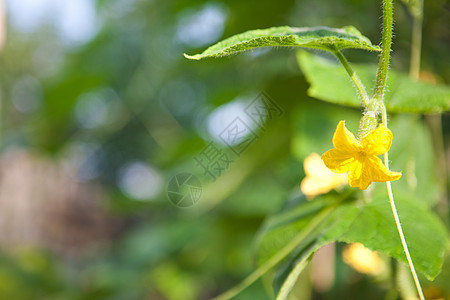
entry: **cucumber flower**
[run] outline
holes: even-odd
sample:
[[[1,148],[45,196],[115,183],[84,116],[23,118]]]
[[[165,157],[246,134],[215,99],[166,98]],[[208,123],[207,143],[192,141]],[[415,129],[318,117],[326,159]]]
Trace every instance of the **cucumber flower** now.
[[[385,153],[390,149],[393,137],[392,132],[384,126],[380,125],[374,130],[362,138],[360,143],[350,131],[345,126],[344,121],[340,121],[334,134],[333,139],[333,144],[335,148],[329,150],[322,155],[322,159],[327,167],[333,172],[338,173],[343,173],[348,172],[349,185],[352,187],[358,187],[363,190],[367,189],[372,182],[382,182],[398,180],[403,175],[399,172],[389,171],[377,156]]]
[[[347,183],[348,179],[346,174],[336,174],[330,171],[324,164],[320,157],[318,153],[311,153],[304,161],[304,169],[306,176],[302,181],[300,186],[302,193],[307,196],[307,199],[310,200],[316,196],[322,194],[324,194],[335,188],[337,188]]]

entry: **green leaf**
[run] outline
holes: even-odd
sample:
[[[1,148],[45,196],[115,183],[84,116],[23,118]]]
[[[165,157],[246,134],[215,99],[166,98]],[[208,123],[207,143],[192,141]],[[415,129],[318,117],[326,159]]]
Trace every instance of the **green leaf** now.
[[[434,85],[424,82],[416,82],[410,79],[408,75],[391,70],[388,77],[385,99],[386,107],[389,112],[424,113],[442,113],[450,110],[450,87],[441,85]],[[302,51],[297,54],[298,62],[306,78],[311,85],[308,91],[309,96],[325,101],[337,104],[355,107],[360,107],[361,103],[348,75],[340,64],[331,60],[316,56]],[[376,76],[376,65],[372,64],[352,64],[353,68],[360,78],[366,88],[373,86]]]
[[[395,200],[400,219],[411,256],[416,268],[419,270],[430,280],[434,279],[439,273],[443,263],[445,250],[448,248],[448,238],[446,229],[438,217],[425,206],[409,196],[400,194],[400,190],[396,191],[394,189]],[[337,241],[350,242],[358,242],[363,244],[369,249],[385,253],[403,262],[407,262],[398,234],[387,197],[385,189],[379,186],[379,190],[370,203],[366,204],[352,224],[350,230],[338,238]]]
[[[372,51],[380,51],[380,47],[372,45],[371,41],[360,33],[355,27],[351,26],[344,27],[340,29],[325,27],[297,28],[285,26],[281,27],[274,27],[266,29],[251,30],[231,37],[219,42],[205,50],[203,53],[192,56],[185,54],[186,58],[197,60],[205,58],[225,56],[248,50],[265,47],[279,46],[312,48],[329,51],[334,51],[349,48],[354,48]]]
[[[319,248],[331,242],[361,243],[371,250],[382,252],[401,261],[406,262],[401,242],[395,224],[385,189],[383,183],[376,186],[376,195],[369,204],[361,201],[347,201],[332,209],[325,219],[306,235],[297,245],[281,267],[278,277],[274,283],[275,293],[281,293],[284,298],[292,287],[292,280],[297,277],[303,266],[304,262]],[[445,227],[437,216],[429,211],[427,207],[409,196],[402,195],[395,193],[397,207],[411,255],[417,270],[421,271],[428,279],[432,279],[439,273],[443,263],[444,253],[448,245],[448,239]],[[321,213],[332,205],[331,196],[323,196],[310,203],[306,203],[293,210],[274,217],[262,230],[259,245],[259,265],[264,265],[283,248],[291,242],[296,235],[309,225],[317,213]]]

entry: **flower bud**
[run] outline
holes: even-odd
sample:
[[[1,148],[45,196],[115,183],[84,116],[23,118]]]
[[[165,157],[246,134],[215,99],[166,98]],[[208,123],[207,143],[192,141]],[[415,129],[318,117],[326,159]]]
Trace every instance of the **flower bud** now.
[[[365,136],[376,128],[378,124],[376,113],[373,111],[366,111],[360,121],[359,132],[359,139],[360,139]]]

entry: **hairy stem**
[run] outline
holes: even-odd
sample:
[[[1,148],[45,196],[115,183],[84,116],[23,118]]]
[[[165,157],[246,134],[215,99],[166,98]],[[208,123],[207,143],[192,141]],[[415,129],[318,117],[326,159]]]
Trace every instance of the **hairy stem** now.
[[[342,64],[353,82],[356,88],[365,107],[369,106],[369,97],[362,82],[350,65],[345,57],[342,53],[342,52],[338,50],[334,52],[334,53]]]
[[[383,21],[382,44],[382,50],[380,58],[374,95],[372,102],[374,103],[378,103],[381,109],[382,121],[383,125],[387,128],[387,111],[383,100],[388,72],[393,32],[393,0],[383,0]],[[391,182],[387,181],[386,184],[389,199],[392,211],[407,261],[415,283],[417,291],[421,300],[425,300],[422,290],[413,262],[410,255],[408,247],[400,221],[396,207],[392,190]],[[387,169],[389,169],[389,162],[388,151],[384,155],[384,163]]]
[[[383,26],[381,52],[377,74],[376,84],[373,97],[378,101],[382,103],[384,94],[386,83],[389,65],[390,56],[392,40],[393,28],[393,0],[383,0]]]

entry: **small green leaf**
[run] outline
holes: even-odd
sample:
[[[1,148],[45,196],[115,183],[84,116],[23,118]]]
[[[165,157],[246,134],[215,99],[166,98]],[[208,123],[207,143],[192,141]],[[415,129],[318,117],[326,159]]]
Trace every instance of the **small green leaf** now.
[[[274,27],[266,29],[251,30],[231,37],[219,42],[205,50],[203,53],[192,56],[185,54],[186,58],[197,60],[205,58],[225,56],[248,50],[264,47],[282,46],[311,48],[329,51],[334,51],[349,48],[354,48],[372,51],[380,51],[380,47],[372,45],[371,41],[360,33],[355,27],[351,26],[344,27],[340,29],[325,27],[297,28],[285,26],[281,27]]]
[[[410,79],[408,75],[391,70],[388,77],[385,99],[386,107],[389,112],[422,113],[442,113],[450,110],[450,88],[442,85],[434,85],[424,82],[416,82]],[[361,103],[348,75],[341,65],[330,60],[307,53],[303,51],[298,53],[297,60],[306,78],[311,85],[308,91],[309,96],[325,101],[337,104],[355,107],[360,107]],[[358,75],[365,86],[370,87],[374,85],[376,74],[377,65],[369,64],[352,64],[353,68]]]

